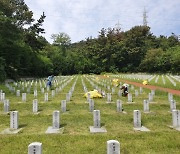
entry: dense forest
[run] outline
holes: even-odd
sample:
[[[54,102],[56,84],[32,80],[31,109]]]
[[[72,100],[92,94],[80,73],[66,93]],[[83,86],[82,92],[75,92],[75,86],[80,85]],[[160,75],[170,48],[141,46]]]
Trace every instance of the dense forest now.
[[[99,31],[99,35],[95,38],[90,37],[76,43],[71,43],[70,38],[67,34],[61,32],[58,34],[52,34],[53,43],[51,44],[40,34],[45,33],[45,29],[41,28],[46,17],[44,13],[43,13],[36,22],[33,18],[33,14],[23,0],[0,0],[0,82],[7,78],[17,79],[20,77],[43,77],[51,74],[58,75],[60,74],[65,75],[90,73],[99,74],[103,72],[110,72],[114,73],[121,72],[138,72],[161,73],[170,73],[179,74],[180,70],[180,43],[177,36],[172,33],[170,37],[164,36],[160,36],[158,37],[152,34],[149,26],[135,26],[127,31],[122,31],[121,29],[113,28],[103,28]]]

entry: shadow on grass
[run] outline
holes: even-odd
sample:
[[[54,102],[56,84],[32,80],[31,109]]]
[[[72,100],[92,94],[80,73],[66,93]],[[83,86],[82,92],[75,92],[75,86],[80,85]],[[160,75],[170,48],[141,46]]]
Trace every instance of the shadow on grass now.
[[[60,128],[67,126],[68,125],[64,123],[60,125]]]
[[[29,125],[25,124],[22,124],[18,126],[20,127],[18,128],[23,128]]]

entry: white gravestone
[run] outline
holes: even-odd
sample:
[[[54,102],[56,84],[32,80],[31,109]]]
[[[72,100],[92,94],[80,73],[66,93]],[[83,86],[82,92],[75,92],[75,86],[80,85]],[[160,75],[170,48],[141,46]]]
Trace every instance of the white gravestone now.
[[[100,128],[101,127],[100,118],[100,110],[95,110],[93,111],[93,115],[94,127],[96,128]]]
[[[119,88],[118,95],[120,98],[122,96],[122,92]]]
[[[7,99],[8,100],[4,100],[4,112],[7,113],[9,112],[9,100]]]
[[[68,92],[66,95],[66,101],[69,102],[70,100],[70,94]]]
[[[37,90],[34,90],[34,97],[37,98]]]
[[[134,110],[134,128],[140,128],[141,126],[141,114],[140,110]]]
[[[151,93],[154,97],[155,93],[155,90],[151,90]]]
[[[94,108],[94,101],[95,100],[91,99],[89,101],[89,111],[92,112],[93,112]]]
[[[53,98],[55,95],[55,90],[52,90],[51,95]]]
[[[131,90],[134,90],[134,86],[132,84],[131,86]]]
[[[44,93],[44,88],[41,88],[41,93]]]
[[[16,96],[19,97],[20,97],[20,90],[17,90],[16,92]]]
[[[35,99],[33,101],[33,113],[37,113],[38,111],[38,101],[39,100]]]
[[[88,91],[87,96],[87,101],[89,104],[89,102],[91,98],[91,95]]]
[[[26,102],[26,93],[22,93],[22,101],[25,102]]]
[[[60,112],[58,111],[54,111],[53,114],[52,126],[48,127],[48,128],[45,133],[49,134],[50,132],[50,134],[55,133],[61,133],[62,134],[64,130],[63,126],[61,129],[60,126]]]
[[[176,110],[176,104],[175,100],[171,100],[170,103],[170,111],[173,112],[171,111]]]
[[[10,129],[18,129],[18,111],[12,111],[10,114]]]
[[[144,93],[143,92],[143,88],[141,86],[140,88],[140,94]]]
[[[61,108],[62,112],[66,112],[66,100],[62,100],[61,103]]]
[[[100,116],[100,110],[94,110],[93,113],[93,118],[94,126],[90,126],[90,132],[93,133],[103,133],[107,132],[105,128],[103,127],[101,127]]]
[[[34,142],[30,144],[29,143],[28,150],[28,154],[42,154],[42,143],[38,142]]]
[[[110,86],[107,86],[108,91],[110,91]]]
[[[139,94],[138,90],[135,90],[135,95],[137,98]]]
[[[59,92],[59,88],[56,88],[55,91],[57,94]]]
[[[1,101],[3,102],[5,99],[5,93],[1,93]]]
[[[30,93],[31,89],[31,87],[28,87],[27,89],[27,93]]]
[[[143,103],[144,107],[143,105],[144,109],[144,112],[147,112],[148,114],[149,110],[149,101],[148,100],[144,100]]]
[[[180,110],[173,110],[172,113],[172,127],[180,131]]]
[[[151,93],[149,93],[149,102],[152,102],[153,100],[153,94]]]
[[[128,95],[128,102],[133,102],[132,98],[132,94],[130,92]]]
[[[53,129],[59,129],[60,123],[60,117],[59,119],[60,112],[58,111],[54,111],[53,114],[53,127],[52,125]]]
[[[107,93],[107,103],[109,103],[113,100],[112,99],[111,93]]]
[[[112,87],[112,94],[116,93],[115,92],[115,88]]]
[[[111,140],[107,141],[107,154],[120,154],[120,143],[116,140]]]
[[[47,102],[48,100],[48,93],[45,93],[44,96],[44,101]]]
[[[122,101],[121,100],[117,100],[117,112],[122,112],[123,111],[122,106]]]
[[[134,126],[134,130],[139,131],[151,131],[149,129],[141,125],[141,114],[140,110],[134,110],[134,120],[133,118]]]
[[[172,99],[173,101],[173,97],[172,93],[168,93],[168,97],[169,103]]]

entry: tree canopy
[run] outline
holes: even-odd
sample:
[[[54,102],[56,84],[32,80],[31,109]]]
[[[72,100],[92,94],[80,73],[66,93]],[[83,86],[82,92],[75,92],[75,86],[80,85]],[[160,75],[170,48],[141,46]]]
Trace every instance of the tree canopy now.
[[[121,31],[121,29],[113,28],[102,28],[99,32],[98,38],[88,38],[76,43],[71,43],[71,40],[68,34],[61,32],[57,34],[52,34],[53,43],[51,45],[41,34],[45,33],[45,29],[41,28],[46,17],[43,12],[37,21],[33,18],[33,14],[23,0],[1,0],[0,3],[0,81],[2,81],[6,78],[12,78],[16,79],[23,76],[31,76],[42,77],[53,73],[55,75],[61,74],[65,75],[69,74],[88,73],[93,73],[98,74],[104,72],[129,72],[172,73],[178,74],[180,71],[180,43],[177,36],[173,33],[168,37],[162,35],[158,37],[152,34],[149,26],[135,26],[126,31]]]

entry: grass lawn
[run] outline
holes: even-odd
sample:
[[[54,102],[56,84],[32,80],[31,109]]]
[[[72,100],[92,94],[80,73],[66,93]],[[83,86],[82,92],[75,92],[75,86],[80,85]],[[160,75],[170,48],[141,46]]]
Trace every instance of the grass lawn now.
[[[131,91],[133,95],[133,100],[135,103],[131,104],[127,104],[127,97],[120,97],[117,95],[118,89],[117,87],[115,92],[112,96],[113,102],[109,104],[106,102],[106,98],[98,99],[94,99],[96,110],[100,110],[101,116],[101,126],[105,126],[107,133],[90,134],[89,126],[93,126],[93,114],[89,110],[89,106],[82,94],[84,94],[81,77],[83,80],[88,90],[93,90],[92,86],[86,78],[82,76],[76,76],[64,89],[52,98],[51,95],[51,91],[49,91],[49,101],[45,103],[44,100],[44,94],[41,94],[40,89],[38,92],[38,98],[40,114],[36,115],[32,113],[32,108],[33,92],[27,95],[27,101],[23,103],[21,97],[17,97],[16,95],[9,92],[7,88],[3,85],[0,86],[0,89],[6,92],[6,98],[10,100],[10,111],[16,110],[19,111],[19,127],[24,128],[20,133],[12,135],[4,134],[0,134],[0,154],[19,154],[21,153],[26,154],[28,150],[28,145],[33,142],[41,142],[43,146],[43,154],[106,154],[106,142],[109,140],[118,140],[120,144],[121,153],[128,154],[157,154],[180,154],[180,132],[177,131],[168,127],[168,125],[172,125],[172,116],[170,112],[168,112],[170,109],[167,93],[158,91],[156,91],[154,101],[155,103],[150,104],[150,110],[153,111],[149,114],[143,113],[143,100],[148,98],[148,93],[151,91],[147,89],[143,89],[143,93],[136,98],[134,94],[134,90],[139,90],[139,87],[135,87]],[[44,134],[48,126],[52,126],[52,114],[54,110],[60,110],[60,126],[64,128],[64,134]],[[133,110],[141,110],[142,125],[151,130],[150,132],[141,132],[133,130]],[[3,103],[0,103],[0,132],[9,127],[10,119],[9,115],[3,113]],[[63,113],[61,111],[61,106],[60,102],[66,98],[66,93],[68,93],[77,77],[77,80],[71,101],[67,103],[67,112]],[[123,102],[123,107],[127,114],[119,113],[116,110],[116,100],[120,98]],[[180,109],[180,96],[174,96],[176,103],[176,108]],[[103,86],[102,89],[108,91]]]

